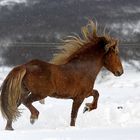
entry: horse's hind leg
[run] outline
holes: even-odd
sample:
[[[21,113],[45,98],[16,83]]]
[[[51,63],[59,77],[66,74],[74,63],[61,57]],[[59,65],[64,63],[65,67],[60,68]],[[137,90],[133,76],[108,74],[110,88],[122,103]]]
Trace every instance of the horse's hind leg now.
[[[86,97],[93,96],[94,99],[93,99],[92,103],[86,103],[86,105],[83,111],[84,114],[86,111],[90,111],[97,108],[97,105],[99,96],[99,92],[96,90],[94,90]]]
[[[39,115],[39,111],[31,104],[35,101],[41,100],[40,99],[40,98],[31,93],[26,99],[25,98],[23,104],[30,110],[31,114],[30,119],[30,123],[33,124],[34,124],[35,120],[37,120]]]
[[[30,111],[31,112],[30,121],[31,124],[34,124],[36,120],[37,120],[39,115],[39,111],[31,104],[33,103],[29,103],[25,104],[24,102],[24,104]]]

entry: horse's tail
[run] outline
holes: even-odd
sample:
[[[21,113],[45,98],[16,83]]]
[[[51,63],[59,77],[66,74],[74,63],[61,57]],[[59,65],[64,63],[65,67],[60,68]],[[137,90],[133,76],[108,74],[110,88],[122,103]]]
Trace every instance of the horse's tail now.
[[[22,66],[17,66],[19,67],[14,68],[8,75],[4,81],[1,87],[1,98],[0,100],[1,112],[4,118],[6,118],[8,120],[16,120],[20,115],[20,111],[18,110],[18,106],[21,102],[22,92],[23,91],[22,88],[22,80],[24,76],[26,73],[26,68]]]

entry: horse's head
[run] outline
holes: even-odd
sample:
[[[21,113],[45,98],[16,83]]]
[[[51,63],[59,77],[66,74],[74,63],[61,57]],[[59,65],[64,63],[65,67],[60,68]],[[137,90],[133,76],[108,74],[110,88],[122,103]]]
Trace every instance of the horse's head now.
[[[103,60],[103,66],[113,73],[115,76],[119,76],[123,74],[123,69],[121,61],[119,55],[119,50],[117,44],[118,46],[118,40],[116,40],[113,38],[109,37],[105,37],[104,40],[106,43],[103,44],[105,44],[104,47],[105,54]]]

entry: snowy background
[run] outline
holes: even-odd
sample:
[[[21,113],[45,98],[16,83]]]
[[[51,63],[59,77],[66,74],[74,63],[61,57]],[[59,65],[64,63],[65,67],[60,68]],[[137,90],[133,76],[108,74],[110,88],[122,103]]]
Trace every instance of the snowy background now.
[[[99,89],[98,90],[100,94],[98,106],[97,110],[83,114],[84,104],[93,100],[90,97],[86,99],[80,108],[79,113],[77,119],[76,127],[69,127],[72,100],[65,100],[50,98],[46,98],[46,102],[44,106],[37,102],[33,104],[37,107],[36,108],[40,111],[40,115],[38,121],[33,125],[31,125],[29,120],[30,116],[29,110],[22,105],[20,107],[22,111],[22,115],[13,125],[16,130],[12,132],[6,131],[4,129],[6,121],[5,122],[0,114],[0,139],[3,140],[31,140],[29,139],[38,140],[78,140],[76,139],[83,140],[119,140],[140,140],[140,132],[139,134],[140,126],[140,72],[135,69],[130,65],[126,63],[123,63],[125,69],[125,73],[120,77],[115,77],[113,74],[108,72],[104,75],[104,72],[101,72],[98,77],[96,82],[95,89]],[[0,76],[0,83],[2,81],[11,68],[3,67],[0,70],[1,75]]]
[[[87,98],[80,108],[76,123],[76,127],[69,127],[72,100],[65,100],[50,98],[45,99],[46,102],[44,106],[37,102],[33,103],[40,112],[39,120],[33,125],[30,124],[30,114],[27,108],[22,105],[20,107],[22,111],[22,115],[13,125],[15,131],[11,132],[3,130],[6,122],[2,117],[0,113],[0,140],[78,140],[140,140],[140,2],[136,0],[60,0],[0,0],[0,85],[4,79],[14,65],[23,63],[35,58],[43,59],[48,61],[56,50],[55,46],[58,46],[61,38],[74,33],[80,33],[80,28],[87,23],[87,19],[95,19],[99,24],[98,32],[102,32],[105,29],[112,36],[120,39],[120,51],[125,73],[120,77],[116,77],[112,74],[108,72],[101,72],[96,81],[95,87],[100,93],[99,101],[97,110],[83,114],[83,110],[85,103],[92,101],[92,98]]]

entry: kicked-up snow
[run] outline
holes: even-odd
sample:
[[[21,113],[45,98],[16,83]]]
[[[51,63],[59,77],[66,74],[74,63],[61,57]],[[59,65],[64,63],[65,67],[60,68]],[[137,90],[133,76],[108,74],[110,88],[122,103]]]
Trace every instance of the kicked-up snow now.
[[[0,113],[0,140],[53,140],[114,140],[140,140],[140,71],[135,70],[134,68],[130,66],[125,64],[125,68],[124,73],[121,77],[116,77],[112,74],[108,72],[106,73],[101,72],[98,77],[96,81],[95,88],[99,91],[100,95],[97,109],[93,111],[83,114],[83,110],[85,103],[93,101],[91,97],[87,98],[81,106],[77,118],[76,127],[69,127],[72,100],[64,100],[46,97],[45,101],[45,105],[41,105],[40,103],[36,102],[34,104],[36,108],[40,111],[40,115],[38,120],[36,121],[34,125],[30,125],[30,113],[27,108],[22,105],[20,107],[22,114],[20,118],[12,124],[16,131],[5,131],[4,129],[6,121],[2,117]],[[1,84],[7,74],[10,70],[10,68],[1,67],[0,70],[0,80]]]

